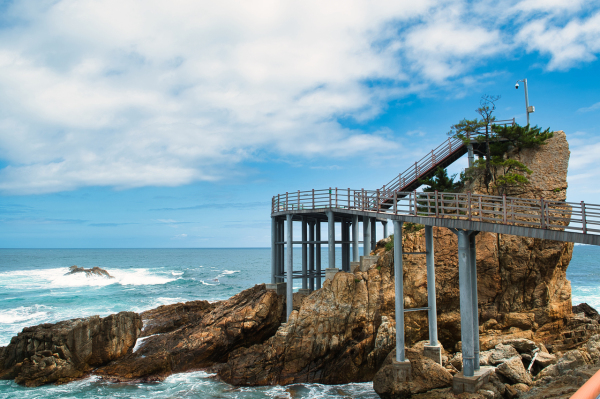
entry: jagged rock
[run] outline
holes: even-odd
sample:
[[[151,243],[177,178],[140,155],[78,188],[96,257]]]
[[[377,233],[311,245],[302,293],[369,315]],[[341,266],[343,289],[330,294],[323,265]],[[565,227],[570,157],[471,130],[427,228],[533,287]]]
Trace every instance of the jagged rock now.
[[[215,304],[212,304],[207,301],[190,301],[190,302],[159,306],[158,308],[146,311],[141,313],[143,323],[143,327],[141,337],[164,333],[173,331],[184,325],[197,322],[205,315],[214,308]]]
[[[598,320],[600,319],[600,315],[596,310],[586,303],[582,303],[580,304],[572,307],[572,313],[576,314],[579,313],[584,313],[585,317],[592,319]]]
[[[450,386],[452,383],[452,375],[442,366],[428,358],[423,356],[420,351],[413,349],[406,349],[406,358],[410,360],[412,377],[406,382],[397,381],[397,372],[392,363],[396,354],[395,350],[391,351],[388,355],[382,366],[373,379],[373,388],[382,399],[403,398],[410,398],[412,395]]]
[[[522,338],[511,338],[509,339],[505,339],[503,342],[504,345],[509,345],[516,349],[516,351],[520,354],[526,353],[531,354],[537,349],[539,349],[538,345],[533,341],[528,339]]]
[[[125,381],[129,380],[150,381],[160,380],[172,373],[207,367],[226,361],[230,352],[238,348],[261,342],[273,335],[284,319],[284,303],[274,291],[268,291],[263,284],[241,292],[228,300],[212,304],[201,303],[169,305],[143,314],[150,326],[146,333],[154,331],[156,335],[147,335],[138,345],[136,351],[94,371],[95,374],[112,381]],[[183,325],[178,319],[186,307],[194,311]]]
[[[600,358],[600,335],[596,334],[589,339],[585,347],[593,361],[595,362],[599,360]]]
[[[498,344],[495,348],[489,351],[485,351],[480,353],[480,365],[490,365],[495,366],[505,362],[510,359],[514,357],[519,355],[517,351],[514,347],[510,345]]]
[[[107,271],[103,269],[98,267],[94,267],[90,269],[87,269],[74,265],[69,268],[69,272],[68,272],[64,275],[67,275],[83,273],[88,277],[97,276],[109,278],[114,278],[114,277],[110,275]]]
[[[52,324],[48,323],[23,329],[0,354],[0,379],[14,379],[17,383],[31,387],[52,383],[65,383],[86,375],[94,367],[99,366],[122,356],[131,351],[140,332],[142,320],[138,314],[131,312],[122,312],[102,318],[96,316],[80,319],[74,319]]]
[[[539,352],[535,358],[535,365],[537,365],[541,367],[541,368],[545,368],[557,362],[557,359],[555,355],[547,353],[541,352]]]
[[[600,363],[593,366],[583,366],[574,370],[570,370],[558,376],[548,376],[537,380],[530,391],[520,396],[521,399],[537,399],[541,398],[564,399],[568,399],[588,380],[600,369]]]
[[[545,377],[556,377],[570,370],[586,365],[591,360],[588,355],[586,360],[586,354],[577,349],[566,352],[561,358],[560,358],[556,364],[553,364],[545,368],[536,376],[536,381]]]
[[[497,367],[496,371],[501,374],[507,378],[515,384],[521,383],[529,385],[533,382],[530,375],[525,369],[521,360],[520,356],[514,356],[501,364]]]

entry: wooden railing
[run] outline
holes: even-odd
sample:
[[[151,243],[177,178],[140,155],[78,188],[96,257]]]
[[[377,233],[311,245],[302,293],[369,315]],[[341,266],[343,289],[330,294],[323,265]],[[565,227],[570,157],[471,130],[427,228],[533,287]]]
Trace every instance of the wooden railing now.
[[[291,192],[274,196],[272,200],[272,213],[306,210],[313,210],[317,211],[329,208],[356,210],[386,214],[459,219],[481,222],[487,222],[547,229],[556,229],[580,232],[584,234],[600,234],[600,205],[538,199],[532,199],[463,193],[427,192],[393,192],[378,190],[357,190],[334,188],[329,189]]]
[[[463,139],[453,136],[446,141],[417,161],[387,184],[384,185],[380,190],[387,195],[395,191],[401,191],[430,171],[435,169],[450,156],[464,147]],[[501,120],[495,121],[489,127],[491,132],[493,126],[506,126],[515,124],[514,118],[509,120]],[[485,133],[485,126],[472,133],[472,137]],[[467,139],[471,140],[471,134],[467,134]]]

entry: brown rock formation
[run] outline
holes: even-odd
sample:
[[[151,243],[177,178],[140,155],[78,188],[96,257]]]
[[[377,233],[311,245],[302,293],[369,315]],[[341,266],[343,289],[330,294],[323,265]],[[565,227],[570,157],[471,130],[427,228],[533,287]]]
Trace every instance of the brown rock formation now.
[[[209,367],[216,363],[225,362],[230,351],[261,342],[273,335],[281,323],[284,309],[283,302],[273,291],[266,291],[264,283],[244,291],[227,300],[213,304],[201,301],[163,306],[142,314],[145,324],[143,341],[138,342],[139,348],[134,352],[98,369],[94,373],[110,380],[130,380],[151,381],[160,380],[171,373]]]
[[[107,271],[97,266],[90,269],[87,269],[74,265],[69,268],[69,272],[64,275],[79,274],[84,273],[86,277],[97,276],[109,278],[115,278],[110,275]]]
[[[98,316],[64,321],[54,324],[47,324],[26,328],[10,341],[8,346],[0,349],[0,379],[14,379],[17,383],[31,387],[51,383],[65,383],[86,375],[93,368],[118,358],[131,351],[141,329],[141,319],[138,314],[131,312],[122,312],[103,318]]]

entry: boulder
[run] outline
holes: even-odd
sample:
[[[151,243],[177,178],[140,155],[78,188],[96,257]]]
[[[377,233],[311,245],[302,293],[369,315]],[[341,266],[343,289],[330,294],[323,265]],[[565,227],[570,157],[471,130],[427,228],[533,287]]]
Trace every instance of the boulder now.
[[[135,312],[122,312],[102,318],[96,316],[80,319],[74,319],[52,324],[48,323],[23,329],[0,354],[0,379],[13,379],[19,384],[31,387],[52,383],[65,383],[84,376],[95,367],[100,366],[131,352],[141,329],[141,317]]]
[[[413,349],[406,349],[406,356],[411,365],[411,377],[406,381],[399,381],[397,377],[397,371],[392,364],[396,354],[395,350],[391,351],[388,355],[382,366],[373,379],[373,388],[381,398],[409,398],[413,395],[429,391],[450,386],[452,385],[452,375],[442,366],[428,358],[422,355],[420,351]],[[433,397],[444,397],[445,393],[441,396],[430,396]]]
[[[582,313],[588,318],[596,320],[600,320],[600,315],[596,310],[586,303],[582,303],[580,304],[572,307],[572,313],[576,314],[581,313]]]
[[[497,344],[495,348],[489,351],[485,351],[480,353],[480,365],[490,365],[495,366],[501,364],[514,357],[519,355],[517,351],[513,346],[501,344]]]
[[[536,349],[539,349],[538,345],[534,341],[524,338],[510,338],[506,339],[502,342],[505,345],[509,345],[516,349],[519,354],[527,353],[532,355]]]
[[[142,314],[148,327],[144,330],[146,336],[139,341],[134,352],[122,357],[107,365],[98,368],[94,373],[109,381],[159,381],[174,372],[181,372],[201,368],[206,368],[226,361],[230,353],[236,349],[260,343],[273,335],[284,319],[284,303],[281,297],[261,284],[240,293],[227,300],[212,304],[199,301],[193,303],[169,305]],[[191,313],[181,320],[184,309],[190,309]]]
[[[590,338],[586,344],[585,347],[593,362],[597,362],[600,358],[600,335],[596,334],[591,337]]]
[[[555,363],[543,369],[536,377],[536,379],[540,379],[546,377],[555,377],[560,375],[570,370],[586,365],[589,361],[589,354],[586,359],[586,354],[582,353],[580,350],[576,349],[567,352]]]
[[[530,375],[525,369],[521,360],[520,356],[514,356],[501,364],[497,367],[496,372],[500,373],[514,384],[524,383],[523,384],[531,385],[533,382]]]

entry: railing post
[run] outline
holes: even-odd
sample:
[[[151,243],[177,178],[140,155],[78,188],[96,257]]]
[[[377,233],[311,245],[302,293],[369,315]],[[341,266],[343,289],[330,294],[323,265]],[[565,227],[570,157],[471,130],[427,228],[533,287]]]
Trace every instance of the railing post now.
[[[418,215],[417,208],[417,192],[418,191],[414,190],[414,216],[416,216]]]
[[[398,214],[397,210],[398,212],[397,205],[397,191],[394,191],[394,214],[396,215]]]
[[[540,198],[540,218],[541,228],[546,228],[546,223],[544,215],[544,202],[543,198]]]
[[[380,191],[381,190],[377,189],[377,210],[378,214],[380,210]]]
[[[364,211],[365,209],[365,198],[364,189],[365,188],[361,189],[361,210]]]
[[[400,173],[398,177],[399,177],[399,182],[397,191],[401,191],[403,187],[402,184],[402,174]]]
[[[351,206],[351,202],[350,197],[351,199],[350,191],[351,191],[349,187],[348,189],[348,208],[349,210]]]
[[[467,198],[468,216],[468,220],[470,221],[472,220],[471,203],[471,193],[469,190],[467,193]]]
[[[481,222],[482,220],[482,199],[480,194],[479,197],[479,201],[478,199],[479,207],[479,218]]]
[[[452,152],[452,147],[451,140],[452,139],[448,138],[449,150],[449,154],[453,153]]]
[[[333,207],[332,206],[332,190],[330,186],[329,188],[329,208]]]
[[[289,195],[287,191],[286,194],[286,201],[285,208],[287,212],[289,210],[288,205],[289,207]]]
[[[582,220],[582,224],[583,234],[587,234],[587,227],[586,214],[585,205],[584,201],[581,201],[581,206]]]
[[[506,195],[504,192],[503,197],[503,223],[506,224],[507,222],[507,214],[506,199]]]
[[[418,169],[417,162],[415,162],[415,181],[418,177]]]
[[[335,191],[335,207],[338,208],[338,189],[336,186]]]
[[[298,204],[298,208],[296,209],[300,210],[301,209],[300,200],[300,190],[298,190],[298,198],[297,200]]]
[[[435,217],[438,218],[439,216],[438,199],[438,190],[435,190],[434,192],[435,210]]]
[[[281,210],[281,207],[280,194],[277,195],[278,198],[277,202],[277,206],[278,210]]]
[[[315,200],[314,189],[312,189],[312,209],[315,209]]]

